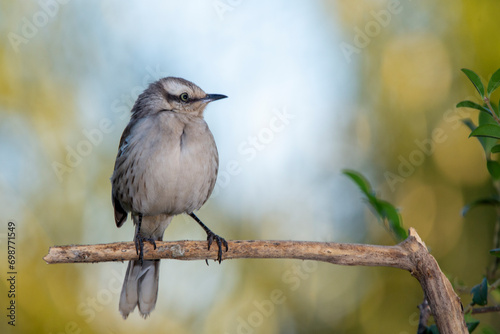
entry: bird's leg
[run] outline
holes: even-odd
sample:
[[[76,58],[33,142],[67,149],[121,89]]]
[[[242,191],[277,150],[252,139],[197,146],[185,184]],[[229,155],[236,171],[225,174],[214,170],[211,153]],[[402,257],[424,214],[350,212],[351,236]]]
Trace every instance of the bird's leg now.
[[[224,245],[227,253],[228,249],[228,245],[227,241],[223,238],[212,232],[194,213],[189,213],[190,216],[204,229],[207,234],[208,248],[209,251],[211,246],[211,245],[214,240],[216,241],[218,247],[218,251],[217,260],[220,264],[222,260],[222,245]],[[206,259],[206,263],[208,264],[208,262]]]
[[[140,231],[142,222],[143,215],[140,212],[138,215],[138,219],[135,237],[135,242],[136,252],[139,256],[139,260],[142,266],[143,262],[143,253],[144,241],[147,241],[151,243],[154,247],[155,250],[156,248],[156,244],[154,239],[152,238],[148,238],[142,235]]]

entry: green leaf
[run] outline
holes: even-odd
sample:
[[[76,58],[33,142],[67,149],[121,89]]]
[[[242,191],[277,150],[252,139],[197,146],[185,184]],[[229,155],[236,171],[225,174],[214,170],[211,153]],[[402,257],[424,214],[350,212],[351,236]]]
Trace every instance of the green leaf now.
[[[473,122],[471,119],[467,118],[468,119],[462,119],[462,122],[472,131],[474,131],[477,127]]]
[[[492,76],[489,81],[488,84],[487,88],[487,92],[488,98],[493,92],[493,91],[497,89],[500,85],[500,69],[498,69]]]
[[[500,178],[500,165],[497,161],[491,160],[487,160],[487,167],[488,171],[494,180],[499,180]]]
[[[479,125],[475,130],[473,130],[469,136],[470,137],[474,136],[475,137],[489,137],[493,138],[500,139],[500,125],[490,124]]]
[[[480,142],[486,154],[486,157],[489,158],[491,153],[491,148],[497,144],[498,140],[499,139],[487,137],[476,137]],[[478,124],[479,126],[488,124],[492,124],[496,126],[499,126],[493,118],[491,114],[483,113],[479,113],[478,118]]]
[[[491,254],[495,256],[500,258],[500,248],[495,248],[497,249],[493,249],[489,251],[490,253]]]
[[[471,289],[471,294],[473,295],[472,299],[472,303],[475,304],[482,306],[486,305],[487,303],[488,283],[486,278],[483,278],[482,282]]]
[[[462,212],[462,216],[464,216],[473,208],[479,205],[486,205],[499,206],[500,204],[500,198],[497,196],[492,196],[492,197],[480,199],[470,203],[463,207]]]
[[[362,174],[352,170],[343,170],[343,173],[354,181],[365,195],[378,220],[382,222],[386,228],[390,231],[396,240],[401,241],[407,238],[407,231],[402,226],[402,218],[397,209],[389,202],[377,198],[370,184]]]
[[[498,139],[496,138],[478,136],[477,138],[482,146],[485,152],[487,158],[489,158],[491,153],[492,148],[497,145]],[[488,113],[480,113],[478,118],[479,122],[479,126],[485,125],[489,124],[494,126],[498,126],[492,116]],[[470,119],[463,119],[462,121],[471,131],[470,137],[474,131],[478,128]]]
[[[500,145],[496,145],[491,148],[491,153],[499,153],[500,151]]]
[[[478,116],[478,123],[479,127],[480,125],[491,124],[498,125],[498,124],[493,117],[490,111],[489,113],[479,113]]]
[[[343,170],[343,174],[344,174],[352,179],[358,186],[364,194],[368,196],[373,195],[373,191],[370,184],[362,174],[358,172],[351,170]]]
[[[378,202],[380,210],[380,214],[382,218],[387,219],[389,228],[393,234],[396,240],[401,241],[407,238],[407,232],[402,226],[402,219],[400,214],[398,210],[390,203],[384,200],[379,200]]]
[[[476,319],[472,317],[471,313],[470,312],[466,314],[465,313],[464,318],[465,322],[468,329],[469,333],[471,333],[476,329],[480,322]]]
[[[477,327],[480,323],[480,321],[476,320],[475,321],[467,322],[466,321],[466,325],[468,329],[469,333],[472,333]]]
[[[476,109],[480,111],[486,112],[490,114],[491,114],[491,111],[486,107],[478,104],[474,102],[469,100],[459,102],[456,106],[457,108],[461,108],[464,107],[469,108]]]
[[[463,68],[464,69],[461,69],[466,75],[469,79],[474,85],[477,91],[478,91],[482,98],[484,98],[484,92],[485,92],[483,83],[482,83],[480,78],[476,73],[471,70]]]

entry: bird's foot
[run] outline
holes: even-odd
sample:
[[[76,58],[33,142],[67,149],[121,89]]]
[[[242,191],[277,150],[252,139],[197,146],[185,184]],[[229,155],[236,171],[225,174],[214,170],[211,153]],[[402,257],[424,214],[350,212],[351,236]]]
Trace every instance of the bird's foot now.
[[[153,246],[155,250],[156,248],[156,244],[154,239],[145,237],[141,234],[139,232],[136,236],[135,241],[136,252],[139,256],[139,260],[142,266],[143,262],[143,254],[144,254],[143,250],[144,246],[144,242],[150,242]]]
[[[227,241],[223,238],[214,233],[210,230],[207,231],[208,250],[210,250],[210,248],[214,240],[217,244],[218,248],[218,253],[216,261],[220,262],[218,263],[220,264],[222,260],[222,246],[224,246],[227,253],[228,249],[228,245]],[[206,260],[207,265],[208,265],[208,261]]]
[[[220,264],[222,260],[222,245],[224,245],[226,249],[226,253],[228,250],[228,245],[227,241],[223,238],[212,232],[195,214],[191,212],[189,214],[205,231],[207,233],[208,249],[209,251],[213,241],[216,241],[218,248],[218,253],[216,261]],[[208,259],[206,259],[206,263],[208,266]]]

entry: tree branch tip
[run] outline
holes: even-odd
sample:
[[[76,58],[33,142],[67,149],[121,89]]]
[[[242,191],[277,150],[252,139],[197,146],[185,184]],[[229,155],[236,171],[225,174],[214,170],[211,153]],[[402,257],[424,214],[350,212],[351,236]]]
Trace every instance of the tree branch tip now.
[[[420,238],[415,228],[411,227],[408,229],[409,237],[414,237],[420,239]]]
[[[413,239],[419,244],[426,248],[426,246],[424,242],[418,234],[415,228],[411,227],[408,230],[409,236],[408,234],[408,239]]]

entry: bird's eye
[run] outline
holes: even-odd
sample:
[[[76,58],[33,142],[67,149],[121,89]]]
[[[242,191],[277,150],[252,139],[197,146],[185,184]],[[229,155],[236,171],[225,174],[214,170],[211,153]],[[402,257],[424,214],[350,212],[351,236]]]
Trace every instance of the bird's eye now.
[[[186,102],[188,101],[189,97],[188,93],[185,93],[185,92],[181,94],[180,95],[179,97],[181,101]]]

